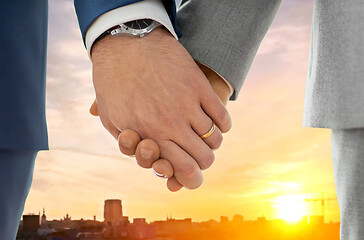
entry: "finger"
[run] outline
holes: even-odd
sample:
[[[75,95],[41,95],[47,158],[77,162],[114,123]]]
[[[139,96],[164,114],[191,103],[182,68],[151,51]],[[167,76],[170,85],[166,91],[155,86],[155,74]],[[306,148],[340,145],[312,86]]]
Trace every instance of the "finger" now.
[[[215,125],[214,128],[215,129],[213,133],[209,136],[205,138],[203,138],[203,141],[207,143],[209,147],[213,150],[217,150],[221,145],[223,141],[223,136],[221,131],[218,126]]]
[[[100,119],[103,125],[116,140],[118,139],[120,132],[120,130],[116,128],[114,124],[106,117],[100,117]]]
[[[151,139],[143,139],[137,146],[135,153],[136,158],[138,165],[139,165],[144,168],[151,168],[153,163],[154,162],[159,159],[160,155],[160,152],[158,144],[153,140]]]
[[[210,87],[206,89],[206,94],[201,95],[201,106],[205,113],[214,121],[221,131],[221,132],[225,133],[229,131],[231,129],[232,125],[231,117],[226,108],[222,102],[213,91],[211,87]]]
[[[175,192],[180,190],[180,189],[184,186],[180,184],[174,176],[172,177],[170,177],[167,181],[167,187],[170,191]]]
[[[152,165],[153,170],[159,174],[167,178],[169,178],[173,176],[173,168],[171,164],[168,160],[164,159],[158,159],[160,160],[156,160]]]
[[[121,131],[121,132],[118,137],[118,142],[120,151],[124,154],[127,155],[132,156],[130,155],[135,155],[135,153],[137,146],[141,140],[140,136],[139,135],[136,131],[129,129],[128,129]]]
[[[220,130],[216,125],[214,127],[213,124],[214,124],[210,118],[201,110],[201,114],[200,115],[204,117],[195,118],[193,119],[191,124],[193,129],[196,133],[200,137],[211,131],[209,130],[213,130],[213,133],[209,136],[202,139],[210,148],[214,150],[218,149],[221,145],[223,140],[223,138],[222,134]]]
[[[98,116],[98,114],[99,116],[96,102],[96,98],[95,100],[91,106],[89,110],[90,114],[94,116]]]
[[[198,136],[191,127],[189,129],[185,130],[179,134],[175,136],[177,138],[175,141],[176,143],[197,162],[201,170],[204,170],[210,167],[213,163],[215,159],[215,157],[214,153],[210,147]],[[167,158],[168,160],[172,160],[171,158]]]
[[[161,153],[161,158],[169,160],[172,166],[174,171],[174,175],[180,184],[181,184],[187,188],[192,189],[198,188],[203,182],[203,177],[201,171],[197,162],[178,145],[172,141],[168,140],[162,140],[158,142],[160,147]]]

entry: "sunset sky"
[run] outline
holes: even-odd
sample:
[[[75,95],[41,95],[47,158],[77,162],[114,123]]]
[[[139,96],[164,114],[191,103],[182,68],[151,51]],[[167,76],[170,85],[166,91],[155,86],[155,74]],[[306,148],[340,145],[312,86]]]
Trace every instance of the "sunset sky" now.
[[[216,152],[216,160],[213,166],[204,172],[204,183],[198,190],[183,189],[176,193],[168,192],[164,180],[156,177],[151,170],[140,169],[132,158],[126,157],[119,153],[116,142],[102,126],[98,119],[88,114],[88,109],[94,98],[91,74],[91,64],[84,49],[71,0],[59,1],[51,0],[50,5],[47,87],[47,114],[51,151],[39,153],[36,163],[32,187],[23,213],[37,213],[45,206],[48,219],[61,218],[68,213],[74,219],[86,218],[91,219],[95,214],[98,220],[103,220],[103,204],[105,199],[112,198],[122,199],[124,214],[130,217],[146,217],[148,221],[163,219],[168,215],[178,218],[190,217],[197,221],[212,219],[218,220],[221,215],[231,217],[235,214],[241,214],[247,219],[254,219],[259,216],[265,216],[269,219],[279,218],[282,199],[292,199],[319,198],[324,191],[327,198],[336,198],[331,159],[330,129],[314,129],[302,127],[302,117],[306,74],[307,68],[313,0],[292,0],[284,2],[273,24],[263,42],[237,101],[228,103],[228,108],[233,118],[233,129],[224,138],[223,146]],[[330,221],[339,221],[339,213],[337,201],[328,201],[326,219]],[[305,214],[321,214],[320,203],[306,203]]]

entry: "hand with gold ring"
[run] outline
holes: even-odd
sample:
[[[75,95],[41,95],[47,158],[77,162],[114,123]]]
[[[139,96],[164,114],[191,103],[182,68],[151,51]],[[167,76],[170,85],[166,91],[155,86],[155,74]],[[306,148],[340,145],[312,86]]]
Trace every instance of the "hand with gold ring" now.
[[[158,144],[151,139],[146,139],[142,140],[137,132],[130,129],[122,130],[118,137],[119,147],[121,152],[127,155],[135,155],[138,164],[144,168],[152,168],[152,170],[157,177],[168,179],[167,186],[170,191],[179,191],[183,186],[176,178],[174,175],[174,170],[169,160],[161,158],[160,150]],[[208,68],[197,62],[198,65],[206,76],[215,92],[224,104],[228,103],[229,93],[229,89],[225,82],[214,72]],[[220,129],[211,121],[208,123],[201,123],[201,128],[206,130],[202,132],[198,132],[198,134],[203,141],[212,149],[218,149],[222,141]],[[91,114],[98,116],[96,103],[94,102],[90,109]]]

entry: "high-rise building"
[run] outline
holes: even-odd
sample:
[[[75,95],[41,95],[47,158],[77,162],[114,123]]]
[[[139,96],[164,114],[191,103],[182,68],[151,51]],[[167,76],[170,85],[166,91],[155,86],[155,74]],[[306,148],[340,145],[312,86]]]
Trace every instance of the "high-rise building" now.
[[[40,226],[40,215],[23,215],[23,232],[37,232]]]
[[[245,218],[241,215],[237,215],[239,214],[233,216],[233,223],[238,224],[243,223],[244,219]]]
[[[109,200],[105,200],[104,209],[104,222],[109,225],[118,225],[119,221],[123,221],[124,220],[122,210],[122,204],[121,200],[117,199],[107,199]]]

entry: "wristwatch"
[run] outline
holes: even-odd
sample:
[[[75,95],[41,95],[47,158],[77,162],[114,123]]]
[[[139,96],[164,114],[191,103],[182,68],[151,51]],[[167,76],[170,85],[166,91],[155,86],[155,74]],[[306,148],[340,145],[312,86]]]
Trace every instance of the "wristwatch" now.
[[[127,35],[137,37],[142,37],[149,33],[154,29],[158,27],[165,27],[160,23],[152,19],[144,18],[146,19],[140,19],[129,21],[113,27],[109,29],[99,36],[94,42],[95,43],[103,38],[108,35]]]
[[[111,35],[115,35],[120,34],[130,35],[142,37],[149,33],[154,29],[160,26],[162,26],[159,22],[151,19],[137,19],[139,20],[135,20],[124,23],[120,25],[115,29],[110,32]]]

